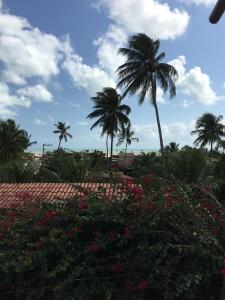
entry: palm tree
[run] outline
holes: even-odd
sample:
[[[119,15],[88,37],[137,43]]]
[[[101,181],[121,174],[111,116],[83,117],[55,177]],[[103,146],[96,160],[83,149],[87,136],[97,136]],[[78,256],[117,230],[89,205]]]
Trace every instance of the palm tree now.
[[[36,142],[32,142],[30,141],[31,137],[24,129],[20,129],[20,125],[16,125],[15,121],[11,119],[5,120],[7,121],[0,120],[0,159],[3,161],[7,161],[15,157],[19,154],[23,153],[25,149],[26,149],[33,144],[37,143]]]
[[[67,125],[63,122],[58,121],[58,123],[57,124],[53,124],[56,126],[57,130],[54,130],[53,133],[58,134],[59,134],[59,139],[58,150],[59,150],[62,140],[64,139],[65,142],[67,142],[68,138],[72,138],[72,135],[71,134],[67,132],[70,128],[70,126],[65,126]]]
[[[197,134],[198,136],[196,140],[194,141],[194,145],[199,146],[200,144],[200,148],[204,147],[208,144],[210,144],[210,149],[212,152],[213,148],[213,144],[215,143],[220,144],[222,143],[222,139],[225,135],[225,125],[221,122],[223,118],[221,115],[217,117],[214,115],[210,113],[204,113],[197,121],[195,127],[197,128],[190,133],[193,135]]]
[[[170,142],[165,148],[166,151],[174,152],[179,150],[179,144],[178,144],[175,142]]]
[[[110,154],[110,158],[109,169],[111,174],[112,167],[113,145],[114,136],[115,137],[119,130],[124,130],[126,125],[130,123],[128,116],[131,111],[130,107],[122,103],[123,98],[120,96],[114,88],[106,87],[101,92],[97,92],[95,96],[90,99],[94,102],[93,112],[88,115],[87,118],[92,119],[98,118],[96,122],[92,125],[91,130],[99,125],[102,129],[102,136],[105,134],[111,138]]]
[[[118,87],[125,87],[124,97],[127,93],[132,94],[139,93],[139,104],[142,105],[147,95],[150,101],[153,105],[155,110],[158,128],[161,152],[163,155],[163,141],[159,115],[156,96],[157,91],[157,87],[163,88],[162,89],[165,94],[168,90],[172,99],[176,94],[175,82],[178,77],[178,73],[174,67],[165,63],[161,63],[161,60],[165,57],[165,53],[163,52],[159,54],[160,41],[152,39],[143,33],[140,33],[131,37],[128,42],[128,48],[120,48],[119,53],[124,55],[127,59],[126,62],[117,69],[118,76],[119,78]]]
[[[119,132],[118,136],[118,140],[117,145],[118,146],[125,142],[125,147],[124,162],[124,166],[126,161],[127,147],[129,145],[131,145],[132,141],[136,141],[139,142],[139,139],[135,137],[134,136],[134,131],[132,131],[130,126],[127,126],[124,130]]]

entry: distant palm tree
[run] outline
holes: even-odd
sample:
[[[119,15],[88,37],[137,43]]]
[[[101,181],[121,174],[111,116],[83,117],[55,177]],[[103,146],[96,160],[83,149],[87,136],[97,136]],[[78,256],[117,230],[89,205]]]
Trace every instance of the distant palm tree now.
[[[20,125],[16,125],[15,121],[11,119],[5,120],[7,121],[0,120],[0,158],[2,161],[6,161],[11,159],[15,157],[19,154],[23,153],[25,149],[26,149],[33,144],[37,143],[36,142],[32,142],[30,141],[31,137],[24,129],[20,129]]]
[[[164,147],[163,146],[163,140],[157,103],[156,95],[158,85],[164,92],[169,91],[171,98],[176,95],[176,91],[175,82],[178,78],[178,74],[175,68],[168,64],[159,62],[165,57],[165,53],[163,52],[159,54],[158,52],[160,45],[160,41],[152,39],[143,33],[140,33],[131,37],[128,42],[128,48],[120,48],[119,53],[127,57],[126,62],[117,69],[119,80],[118,87],[125,87],[125,91],[123,95],[139,93],[139,104],[142,105],[147,95],[150,101],[153,105],[155,110],[159,135],[161,152],[163,154]]]
[[[127,126],[124,130],[119,132],[118,136],[118,140],[117,145],[118,146],[125,142],[125,147],[124,162],[124,166],[126,162],[127,146],[130,145],[131,145],[132,141],[140,142],[139,141],[139,139],[133,136],[135,135],[134,131],[132,131],[130,126]]]
[[[65,142],[67,142],[68,138],[72,138],[72,135],[71,134],[67,132],[70,128],[70,126],[65,126],[67,125],[63,122],[60,122],[60,121],[56,124],[53,125],[56,126],[57,129],[53,131],[53,133],[58,134],[59,134],[59,141],[58,148],[59,150],[62,140],[64,139]]]
[[[119,130],[124,130],[126,125],[130,123],[128,116],[131,110],[130,107],[122,103],[123,98],[120,96],[114,88],[106,87],[101,92],[97,92],[95,97],[90,98],[94,103],[93,112],[88,115],[87,118],[92,119],[98,118],[96,122],[92,125],[91,130],[99,125],[102,129],[102,136],[105,134],[111,138],[110,155],[110,160],[109,169],[111,174],[112,167],[113,145],[114,136],[115,137]]]
[[[210,144],[210,149],[212,152],[214,143],[219,144],[223,143],[222,142],[222,138],[225,137],[225,125],[221,122],[223,118],[221,115],[217,117],[214,115],[210,113],[204,113],[203,116],[198,119],[195,126],[197,130],[194,130],[190,133],[193,135],[197,134],[198,136],[196,140],[194,141],[194,145],[199,146],[199,144],[201,148],[207,146],[205,145]]]
[[[179,150],[179,144],[178,144],[175,142],[170,142],[165,148],[166,151],[174,152]]]

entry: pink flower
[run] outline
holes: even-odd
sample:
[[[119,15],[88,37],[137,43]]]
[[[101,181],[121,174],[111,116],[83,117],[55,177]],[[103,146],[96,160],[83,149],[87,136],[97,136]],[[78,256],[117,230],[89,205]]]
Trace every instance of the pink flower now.
[[[225,269],[221,269],[220,272],[221,272],[223,277],[225,277]]]
[[[147,280],[142,280],[138,283],[137,287],[138,289],[143,290],[147,289],[149,286],[149,284]]]
[[[113,273],[119,273],[123,271],[122,265],[121,265],[120,261],[118,261],[113,265],[112,265],[111,269]]]
[[[70,239],[72,238],[72,232],[70,231],[69,230],[66,234],[67,238]]]
[[[87,203],[83,202],[81,202],[79,206],[80,210],[82,211],[87,209],[88,207]]]
[[[89,253],[94,253],[98,252],[99,248],[99,246],[96,242],[95,240],[93,243],[92,241],[92,243],[88,245],[87,250]]]
[[[125,238],[130,239],[132,239],[132,235],[130,226],[125,226],[124,229],[124,234]]]
[[[125,286],[125,291],[129,294],[133,293],[135,289],[135,287],[129,283],[126,283]]]

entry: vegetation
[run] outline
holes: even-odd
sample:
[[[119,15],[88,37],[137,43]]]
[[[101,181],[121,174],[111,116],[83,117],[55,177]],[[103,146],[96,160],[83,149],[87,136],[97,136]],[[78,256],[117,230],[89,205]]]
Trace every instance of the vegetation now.
[[[197,134],[198,136],[194,143],[197,146],[204,147],[208,144],[210,144],[210,149],[212,152],[213,148],[213,144],[222,145],[223,141],[222,140],[225,136],[225,125],[221,122],[223,118],[224,117],[220,116],[217,117],[210,113],[206,113],[196,121],[196,130],[192,131],[191,134]]]
[[[106,134],[108,139],[109,135],[111,139],[110,156],[110,162],[109,167],[110,173],[112,170],[113,142],[114,138],[119,131],[124,131],[126,125],[130,124],[130,120],[129,120],[128,116],[131,111],[129,106],[122,103],[123,98],[119,95],[115,89],[111,88],[103,88],[102,92],[98,92],[95,97],[90,98],[94,103],[93,112],[88,115],[88,118],[91,119],[98,118],[92,126],[91,129],[95,128],[96,126],[100,126],[102,129],[102,135]]]
[[[103,299],[156,300],[160,299],[171,300],[208,300],[212,299],[223,300],[225,295],[224,284],[225,268],[224,261],[225,241],[224,228],[225,224],[224,215],[224,210],[210,193],[206,193],[203,187],[181,185],[174,182],[166,182],[152,175],[144,177],[142,183],[143,189],[139,186],[127,185],[123,186],[121,192],[111,198],[104,190],[93,193],[83,191],[85,196],[74,201],[66,201],[63,205],[44,203],[34,206],[28,206],[21,210],[8,210],[2,211],[0,219],[0,289],[1,299],[75,299],[82,300]]]
[[[119,53],[123,54],[127,59],[125,63],[119,67],[117,71],[119,79],[118,87],[126,87],[123,95],[139,93],[139,104],[142,105],[147,95],[154,107],[156,115],[161,151],[162,154],[164,149],[162,133],[159,115],[157,103],[157,88],[159,87],[165,92],[169,91],[170,97],[174,97],[176,93],[175,81],[178,79],[178,74],[175,68],[168,64],[160,62],[165,56],[165,52],[158,53],[160,46],[160,41],[152,39],[144,34],[140,33],[131,37],[128,43],[128,48],[120,48]]]
[[[72,136],[68,131],[70,128],[70,126],[66,126],[66,124],[62,122],[59,121],[55,126],[57,129],[53,131],[53,133],[58,134],[59,134],[59,140],[58,149],[59,149],[62,141],[63,139],[66,143],[68,139],[68,138],[72,138]]]
[[[5,120],[7,121],[0,120],[0,160],[5,162],[18,157],[20,155],[30,146],[37,142],[32,142],[30,141],[31,137],[24,129],[20,129],[20,125],[16,125],[15,121],[11,119]]]
[[[131,145],[132,141],[140,142],[138,141],[140,140],[136,137],[134,137],[134,131],[132,131],[130,125],[126,127],[125,126],[124,130],[121,130],[118,135],[118,139],[117,146],[118,146],[124,143],[125,141],[125,147],[124,162],[124,166],[126,161],[127,147],[129,145]]]

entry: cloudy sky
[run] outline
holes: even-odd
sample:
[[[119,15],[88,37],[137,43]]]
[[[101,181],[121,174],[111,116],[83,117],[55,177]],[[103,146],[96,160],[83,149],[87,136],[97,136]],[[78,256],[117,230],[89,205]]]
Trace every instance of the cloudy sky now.
[[[134,33],[143,32],[154,38],[160,38],[162,51],[166,53],[165,61],[175,66],[179,73],[176,98],[170,100],[158,92],[159,109],[165,143],[175,141],[182,145],[192,143],[193,139],[190,134],[196,119],[204,113],[209,112],[219,115],[225,113],[225,17],[216,25],[209,24],[208,18],[215,0],[65,0],[0,0],[0,119],[13,118],[27,130],[38,143],[37,148],[46,142],[57,146],[57,137],[52,134],[56,121],[63,121],[70,125],[73,138],[65,147],[72,148],[103,148],[106,142],[99,137],[99,130],[90,131],[91,122],[85,118],[91,110],[90,97],[106,86],[116,87],[115,70],[125,59],[117,54],[117,48],[126,45],[128,37]],[[154,111],[148,99],[143,106],[139,107],[135,96],[124,101],[132,107],[131,119],[136,135],[140,140],[139,145],[133,145],[133,148],[154,149],[159,147],[158,136]]]

